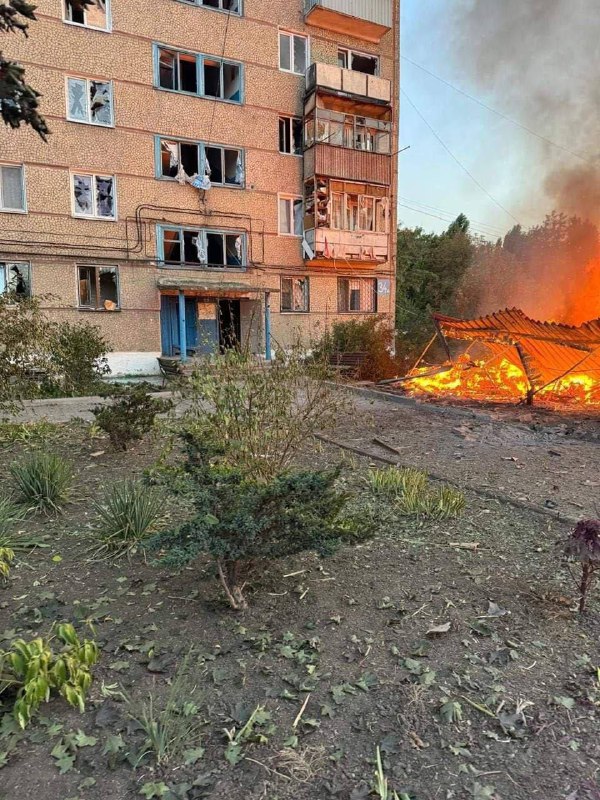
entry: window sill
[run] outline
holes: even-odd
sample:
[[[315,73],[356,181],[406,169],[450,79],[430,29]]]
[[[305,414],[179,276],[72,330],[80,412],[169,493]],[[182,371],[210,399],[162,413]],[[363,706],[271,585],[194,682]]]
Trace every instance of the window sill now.
[[[97,31],[103,33],[112,33],[112,27],[110,24],[108,27],[104,28],[99,27],[76,22],[69,20],[63,19],[63,23],[72,27],[81,29]]]
[[[110,310],[103,308],[95,308],[78,306],[77,310],[81,312],[92,313],[101,313],[112,314],[121,312],[122,309],[119,307],[115,309]]]
[[[197,93],[172,89],[155,85],[154,88],[158,91],[165,92],[171,94],[187,96],[205,100],[221,102],[232,105],[243,105],[243,100],[231,100],[224,98],[215,97],[208,95],[201,95]]]
[[[292,156],[296,158],[302,158],[304,157],[304,153],[291,153],[283,151],[279,151],[280,155]]]
[[[190,2],[183,0],[177,0],[184,5],[207,10],[212,11],[223,14],[230,14],[231,16],[242,17],[244,13],[230,11],[226,9],[215,8],[210,6],[206,6],[200,3]]]
[[[88,215],[78,214],[73,213],[72,216],[74,219],[78,219],[92,221],[96,221],[109,222],[113,223],[118,221],[117,217],[109,217]]]
[[[246,188],[245,184],[241,185],[240,184],[220,183],[211,183],[211,187],[222,189],[221,188],[227,189],[242,190]],[[155,176],[157,180],[172,183],[179,183],[175,177],[171,177],[160,175]]]
[[[280,309],[280,313],[288,315],[293,314],[298,314],[305,315],[310,313],[310,309],[302,310],[288,310]]]
[[[280,71],[286,74],[293,75],[297,77],[302,77],[303,79],[306,75],[306,73],[299,73],[295,71],[291,70],[289,70],[279,67],[279,71]]]
[[[302,234],[292,234],[288,233],[278,232],[278,235],[283,238],[291,239],[302,240],[304,235]]]
[[[110,124],[99,123],[86,120],[72,119],[74,118],[66,117],[67,121],[77,124],[79,124],[102,128],[114,129],[115,125],[114,121]]]
[[[177,270],[178,269],[192,271],[197,271],[221,274],[241,273],[245,273],[248,271],[248,267],[242,266],[221,266],[208,266],[191,262],[178,263],[159,261],[157,263],[157,267],[161,269]]]
[[[26,214],[28,213],[27,209],[11,209],[0,207],[0,213],[15,214]]]

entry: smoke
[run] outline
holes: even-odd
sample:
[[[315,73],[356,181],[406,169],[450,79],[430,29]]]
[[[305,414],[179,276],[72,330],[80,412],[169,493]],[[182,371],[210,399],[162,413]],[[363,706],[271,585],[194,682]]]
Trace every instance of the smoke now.
[[[553,209],[600,224],[600,47],[598,35],[598,0],[461,0],[453,5],[450,42],[454,62],[464,82],[501,111],[539,134],[537,138],[524,131],[507,139],[511,144],[520,140],[527,171],[534,175],[535,195],[519,199],[523,208],[540,221],[545,210]],[[563,271],[554,266],[555,319],[570,302],[564,292],[573,291],[589,272],[589,260],[574,268],[571,256]],[[537,292],[539,299],[536,308],[536,291],[524,297],[521,285],[512,304],[528,305],[531,313],[547,312],[552,284],[548,282],[547,268],[539,264]],[[514,174],[515,194],[519,192],[522,177]],[[600,298],[595,314],[600,317]],[[535,285],[536,274],[528,274]]]

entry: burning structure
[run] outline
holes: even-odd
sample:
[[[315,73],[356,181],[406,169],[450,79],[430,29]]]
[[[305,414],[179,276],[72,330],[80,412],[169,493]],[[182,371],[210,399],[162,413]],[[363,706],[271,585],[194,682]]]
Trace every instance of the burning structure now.
[[[588,404],[600,404],[600,318],[575,327],[561,323],[535,321],[518,309],[508,309],[470,320],[457,319],[439,314],[434,315],[436,334],[415,366],[402,382],[413,393],[425,392],[483,399],[496,398],[522,398],[531,405],[537,395]],[[422,367],[427,352],[437,339],[442,345],[447,358],[445,363],[436,367]],[[460,353],[456,355],[456,342],[460,342]]]

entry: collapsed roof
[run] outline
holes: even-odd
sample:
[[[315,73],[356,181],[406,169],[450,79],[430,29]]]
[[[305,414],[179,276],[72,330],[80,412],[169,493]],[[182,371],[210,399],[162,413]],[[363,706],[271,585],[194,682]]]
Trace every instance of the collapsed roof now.
[[[464,340],[483,343],[491,353],[493,358],[500,356],[509,360],[524,371],[529,383],[528,401],[532,402],[533,398],[538,392],[570,374],[585,373],[600,380],[600,318],[577,326],[537,321],[526,316],[523,311],[515,308],[470,320],[457,319],[439,314],[434,314],[436,329],[450,360],[451,356],[448,340]]]

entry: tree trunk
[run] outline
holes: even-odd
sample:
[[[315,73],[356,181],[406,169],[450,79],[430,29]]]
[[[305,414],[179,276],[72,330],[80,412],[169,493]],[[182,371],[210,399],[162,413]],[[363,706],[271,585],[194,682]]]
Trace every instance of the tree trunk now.
[[[217,567],[221,583],[231,607],[236,611],[248,609],[248,604],[243,592],[246,583],[241,582],[240,574],[242,570],[242,564],[238,561],[228,561],[217,559]]]

